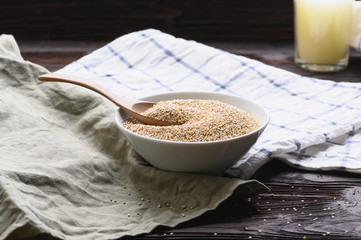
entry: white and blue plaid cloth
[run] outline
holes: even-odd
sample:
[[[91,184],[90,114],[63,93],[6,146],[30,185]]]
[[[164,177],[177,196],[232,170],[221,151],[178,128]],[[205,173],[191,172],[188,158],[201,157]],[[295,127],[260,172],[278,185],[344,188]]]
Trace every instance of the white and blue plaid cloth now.
[[[60,70],[59,72],[77,75],[97,82],[109,89],[121,95],[135,98],[140,98],[148,95],[176,91],[207,91],[225,93],[248,98],[262,105],[270,112],[271,118],[270,123],[254,147],[227,172],[237,177],[248,179],[263,165],[271,159],[278,158],[295,167],[312,170],[336,170],[349,171],[361,173],[361,83],[336,82],[300,76],[262,63],[248,58],[231,54],[196,42],[177,38],[159,31],[150,29],[125,35]]]

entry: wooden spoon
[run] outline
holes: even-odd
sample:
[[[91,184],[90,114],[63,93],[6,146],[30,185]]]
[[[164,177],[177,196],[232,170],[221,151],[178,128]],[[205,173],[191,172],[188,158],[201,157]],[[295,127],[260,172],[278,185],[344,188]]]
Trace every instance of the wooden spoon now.
[[[42,75],[37,78],[41,81],[58,82],[62,82],[74,84],[87,88],[100,94],[108,99],[114,103],[123,110],[129,115],[136,119],[145,124],[162,126],[175,125],[176,123],[169,122],[163,121],[142,115],[143,112],[157,103],[144,101],[130,99],[117,95],[103,87],[91,81],[86,80],[79,77],[69,75],[65,74],[55,73],[51,73],[49,74]]]

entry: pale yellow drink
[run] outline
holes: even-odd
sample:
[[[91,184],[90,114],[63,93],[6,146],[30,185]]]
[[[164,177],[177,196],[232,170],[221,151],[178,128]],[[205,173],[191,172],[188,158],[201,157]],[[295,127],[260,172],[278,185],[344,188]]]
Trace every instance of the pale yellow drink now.
[[[353,0],[294,0],[295,8],[295,29],[296,51],[296,63],[300,63],[322,65],[332,65],[337,64],[341,61],[348,63],[348,42],[352,10],[352,4]]]

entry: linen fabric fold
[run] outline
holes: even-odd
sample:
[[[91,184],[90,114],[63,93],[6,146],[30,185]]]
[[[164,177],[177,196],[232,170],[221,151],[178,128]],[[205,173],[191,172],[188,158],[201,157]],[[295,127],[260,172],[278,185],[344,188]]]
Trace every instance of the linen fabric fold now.
[[[13,37],[8,35],[0,35],[0,42],[0,239],[90,239],[116,239],[126,236],[150,232],[158,225],[173,226],[196,217],[215,208],[224,200],[234,193],[246,196],[269,190],[264,185],[254,180],[246,181],[240,179],[223,177],[213,177],[194,174],[172,173],[158,170],[145,163],[129,146],[115,124],[114,119],[116,108],[112,103],[94,92],[74,85],[43,82],[37,80],[37,76],[49,72],[42,67],[24,60]]]

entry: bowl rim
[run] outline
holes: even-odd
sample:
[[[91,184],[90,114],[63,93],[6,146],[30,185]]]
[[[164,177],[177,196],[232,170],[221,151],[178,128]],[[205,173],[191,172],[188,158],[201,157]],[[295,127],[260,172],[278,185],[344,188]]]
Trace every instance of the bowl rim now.
[[[221,140],[210,141],[192,142],[172,141],[153,138],[141,135],[133,132],[125,128],[118,118],[122,119],[120,112],[126,114],[122,109],[118,108],[115,114],[115,121],[119,128],[128,133],[137,137],[143,138],[149,141],[166,143],[169,144],[175,144],[180,145],[182,144],[187,145],[218,144],[223,142],[229,142],[240,139],[245,138],[248,136],[255,134],[259,132],[263,132],[263,131],[269,123],[270,119],[270,115],[268,111],[261,105],[256,102],[246,98],[240,97],[236,95],[221,93],[205,91],[178,91],[174,92],[171,92],[155,94],[144,97],[139,100],[147,100],[147,98],[158,96],[164,96],[176,94],[207,94],[218,95],[228,97],[235,97],[244,101],[252,103],[256,105],[263,110],[266,115],[266,120],[263,125],[256,129],[246,134],[239,136]],[[203,100],[200,97],[199,100]],[[168,99],[171,100],[173,99]]]

